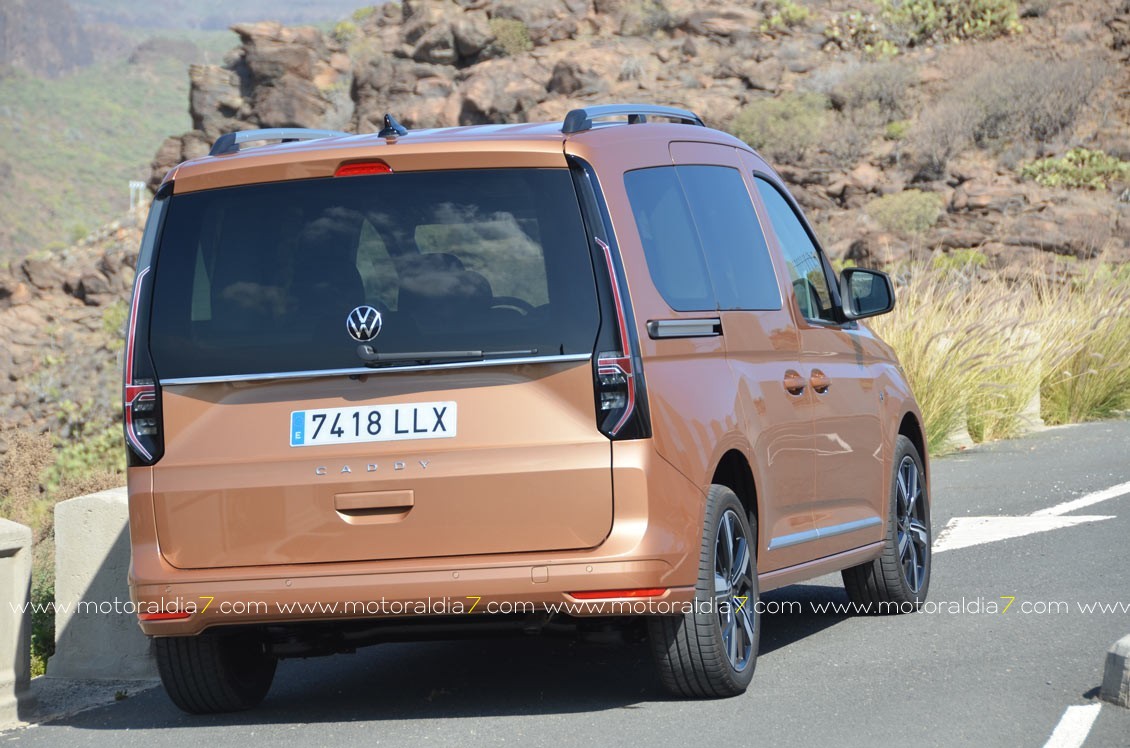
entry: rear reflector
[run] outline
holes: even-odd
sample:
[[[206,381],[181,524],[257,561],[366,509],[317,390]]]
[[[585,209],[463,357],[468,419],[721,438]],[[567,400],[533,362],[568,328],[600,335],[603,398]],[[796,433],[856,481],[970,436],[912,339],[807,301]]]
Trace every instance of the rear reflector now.
[[[144,621],[182,620],[190,618],[192,613],[184,612],[162,612],[158,613],[138,613],[139,620]]]
[[[335,173],[335,177],[355,176],[392,173],[391,167],[387,164],[381,161],[368,161],[364,162],[345,163],[339,166]]]
[[[630,589],[595,591],[575,592],[569,593],[573,598],[583,600],[610,599],[656,597],[663,595],[667,592],[667,588],[640,588],[636,589]]]

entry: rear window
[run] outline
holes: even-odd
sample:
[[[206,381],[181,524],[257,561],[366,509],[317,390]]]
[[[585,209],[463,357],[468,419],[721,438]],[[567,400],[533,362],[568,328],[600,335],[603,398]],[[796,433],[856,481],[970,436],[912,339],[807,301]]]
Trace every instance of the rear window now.
[[[352,309],[366,304],[382,312],[382,331],[368,343],[380,354],[444,351],[512,352],[515,357],[592,353],[600,320],[588,243],[568,170],[509,169],[403,173],[251,185],[172,196],[157,254],[149,342],[159,378],[248,375],[357,368],[364,365],[346,323]]]

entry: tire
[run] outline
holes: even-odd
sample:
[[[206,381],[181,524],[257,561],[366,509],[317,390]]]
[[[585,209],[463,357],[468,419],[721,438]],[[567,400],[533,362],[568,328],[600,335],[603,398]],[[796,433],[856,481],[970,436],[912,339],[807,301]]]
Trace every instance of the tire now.
[[[860,609],[873,613],[905,613],[919,610],[928,593],[931,569],[931,545],[930,502],[921,457],[911,441],[902,435],[897,438],[892,474],[886,535],[882,555],[873,561],[843,570],[842,577],[850,600]]]
[[[267,653],[261,638],[256,633],[205,633],[195,637],[163,637],[155,640],[158,670],[165,690],[176,706],[189,714],[206,714],[248,710],[260,703],[270,689],[278,659]]]
[[[748,687],[755,669],[760,635],[758,583],[756,569],[756,525],[732,490],[721,485],[712,485],[707,498],[694,610],[679,616],[649,617],[649,637],[662,684],[673,695],[691,698],[713,698],[740,695]]]

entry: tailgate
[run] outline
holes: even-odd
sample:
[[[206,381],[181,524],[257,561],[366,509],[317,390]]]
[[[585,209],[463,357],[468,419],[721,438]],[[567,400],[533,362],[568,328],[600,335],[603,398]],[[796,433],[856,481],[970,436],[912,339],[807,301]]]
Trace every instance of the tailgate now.
[[[166,456],[154,467],[154,504],[160,548],[167,561],[181,569],[387,559],[587,548],[599,544],[611,529],[612,503],[609,441],[593,426],[592,364],[583,360],[409,373],[381,373],[354,378],[340,377],[268,383],[182,385],[164,389]],[[363,408],[401,413],[400,431],[435,427],[421,423],[431,406],[410,426],[407,415],[415,403],[455,403],[455,419],[445,412],[443,428],[454,430],[456,436],[290,447],[291,414],[297,401],[306,409]]]

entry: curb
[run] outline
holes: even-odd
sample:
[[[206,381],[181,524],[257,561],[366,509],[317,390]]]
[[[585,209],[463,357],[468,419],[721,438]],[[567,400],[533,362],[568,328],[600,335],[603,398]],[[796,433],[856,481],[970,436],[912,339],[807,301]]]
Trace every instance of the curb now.
[[[1103,682],[1100,692],[1100,699],[1122,707],[1130,709],[1130,635],[1127,635],[1113,644],[1107,652]]]

